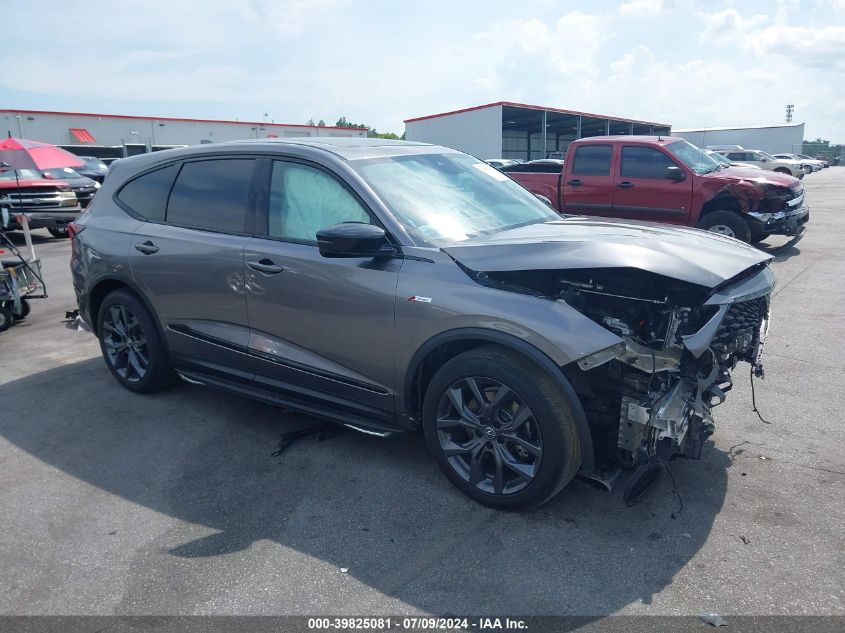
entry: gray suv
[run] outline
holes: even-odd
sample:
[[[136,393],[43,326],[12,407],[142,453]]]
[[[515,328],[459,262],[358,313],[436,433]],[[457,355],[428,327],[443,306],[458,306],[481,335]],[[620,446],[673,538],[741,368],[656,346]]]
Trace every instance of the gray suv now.
[[[443,472],[464,494],[493,507],[512,509],[536,506],[554,497],[577,473],[607,483],[622,468],[643,472],[675,456],[697,458],[714,427],[711,408],[724,400],[734,365],[745,360],[759,373],[774,278],[768,267],[769,256],[730,238],[695,230],[653,224],[560,215],[498,170],[466,154],[433,145],[365,139],[320,138],[232,142],[148,154],[117,162],[86,213],[71,226],[73,280],[81,315],[99,337],[105,362],[117,381],[130,391],[147,393],[163,389],[179,378],[313,414],[368,433],[382,435],[419,428]]]

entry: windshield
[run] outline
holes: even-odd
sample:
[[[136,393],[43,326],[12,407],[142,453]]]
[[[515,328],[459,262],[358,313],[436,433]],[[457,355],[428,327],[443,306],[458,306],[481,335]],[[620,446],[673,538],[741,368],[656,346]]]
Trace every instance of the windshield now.
[[[708,152],[707,155],[714,160],[719,163],[723,165],[727,166],[731,165],[731,161],[730,161],[725,157],[720,154],[713,152],[712,153]]]
[[[94,158],[87,158],[83,157],[81,158],[85,163],[87,168],[98,170],[104,170],[108,168],[100,159]]]
[[[665,146],[674,156],[680,160],[695,173],[700,175],[714,171],[721,166],[719,162],[714,159],[703,150],[685,140],[681,140]]]
[[[488,164],[461,153],[408,155],[352,161],[351,165],[382,198],[397,219],[414,239],[428,245],[440,246],[516,227],[559,219],[557,213],[507,176]]]
[[[54,179],[58,179],[67,180],[84,178],[71,168],[52,168],[50,169],[43,170],[44,177]]]
[[[762,151],[759,151],[759,154],[766,158],[770,160],[777,160],[779,159],[775,159],[774,156]]]
[[[29,169],[19,169],[18,171],[10,170],[0,173],[0,179],[7,180],[15,180],[17,175],[17,179],[22,180],[40,180],[44,178],[37,171]]]

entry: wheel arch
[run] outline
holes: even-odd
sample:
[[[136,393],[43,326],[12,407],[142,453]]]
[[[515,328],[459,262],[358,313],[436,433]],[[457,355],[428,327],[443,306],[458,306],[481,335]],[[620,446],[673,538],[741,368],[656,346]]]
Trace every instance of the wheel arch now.
[[[425,391],[437,369],[444,363],[461,353],[478,346],[494,344],[524,356],[540,367],[561,389],[571,408],[579,439],[581,455],[581,470],[595,472],[595,457],[591,431],[580,400],[558,365],[540,349],[521,339],[506,333],[480,328],[459,328],[438,334],[421,345],[412,357],[405,376],[402,394],[404,412],[410,419],[420,416]]]
[[[740,202],[733,194],[726,192],[722,192],[706,202],[702,207],[699,219],[703,218],[707,215],[715,211],[722,210],[734,212],[740,214],[743,212],[743,207]]]
[[[111,292],[122,289],[128,289],[143,304],[151,316],[155,324],[162,342],[166,347],[166,339],[156,314],[151,305],[144,295],[131,280],[121,277],[108,276],[98,279],[89,292],[88,299],[88,312],[91,318],[90,326],[95,335],[99,335],[97,331],[99,311],[103,301]]]

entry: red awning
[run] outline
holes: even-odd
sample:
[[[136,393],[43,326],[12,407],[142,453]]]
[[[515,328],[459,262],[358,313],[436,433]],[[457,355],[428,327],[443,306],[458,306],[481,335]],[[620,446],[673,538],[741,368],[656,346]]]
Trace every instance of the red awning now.
[[[70,132],[74,138],[78,141],[82,143],[93,143],[97,140],[93,136],[87,129],[81,128],[70,128]]]

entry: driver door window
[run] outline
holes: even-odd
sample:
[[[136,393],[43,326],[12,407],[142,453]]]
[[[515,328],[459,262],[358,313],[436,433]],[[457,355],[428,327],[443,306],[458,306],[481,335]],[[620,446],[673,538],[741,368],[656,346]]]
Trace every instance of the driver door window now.
[[[351,193],[333,177],[320,170],[298,163],[273,161],[269,202],[267,232],[270,237],[293,241],[315,243],[318,230],[340,223],[349,222],[372,223],[369,215]]]

